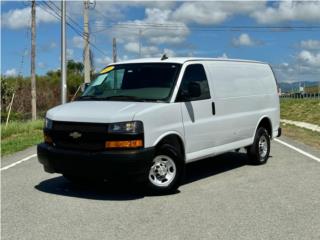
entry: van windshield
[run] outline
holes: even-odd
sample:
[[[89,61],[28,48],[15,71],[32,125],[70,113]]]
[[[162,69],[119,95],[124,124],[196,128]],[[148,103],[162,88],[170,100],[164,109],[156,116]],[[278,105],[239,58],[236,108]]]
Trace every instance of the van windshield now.
[[[80,100],[95,100],[118,101],[144,101],[165,102],[169,101],[178,76],[181,68],[181,64],[163,63],[141,63],[137,64],[127,64],[110,66],[104,69],[88,87],[79,99]]]

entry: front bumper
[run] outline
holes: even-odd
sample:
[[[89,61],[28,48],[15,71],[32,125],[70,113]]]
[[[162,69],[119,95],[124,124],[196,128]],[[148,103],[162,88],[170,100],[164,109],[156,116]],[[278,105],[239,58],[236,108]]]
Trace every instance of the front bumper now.
[[[116,151],[90,152],[78,151],[55,148],[45,143],[41,143],[37,147],[38,158],[40,163],[43,164],[45,171],[51,173],[58,173],[67,174],[75,176],[88,176],[109,178],[113,178],[129,176],[144,175],[148,173],[150,165],[154,155],[154,148],[147,148],[134,150]]]

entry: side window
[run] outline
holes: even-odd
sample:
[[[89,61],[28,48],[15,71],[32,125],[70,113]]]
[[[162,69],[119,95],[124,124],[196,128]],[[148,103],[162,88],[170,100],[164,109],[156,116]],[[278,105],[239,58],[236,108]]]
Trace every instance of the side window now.
[[[177,97],[176,101],[194,101],[199,100],[210,99],[210,92],[208,84],[208,82],[205,71],[202,64],[195,64],[191,65],[188,65],[184,73],[180,87]],[[200,96],[196,97],[191,97],[190,94],[190,86],[194,83],[196,83],[200,88],[201,93]]]

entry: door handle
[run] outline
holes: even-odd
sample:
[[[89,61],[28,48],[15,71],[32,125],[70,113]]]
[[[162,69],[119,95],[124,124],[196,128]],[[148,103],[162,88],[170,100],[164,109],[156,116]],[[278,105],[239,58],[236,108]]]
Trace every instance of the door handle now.
[[[212,113],[214,116],[216,111],[215,110],[215,104],[216,103],[212,102]]]

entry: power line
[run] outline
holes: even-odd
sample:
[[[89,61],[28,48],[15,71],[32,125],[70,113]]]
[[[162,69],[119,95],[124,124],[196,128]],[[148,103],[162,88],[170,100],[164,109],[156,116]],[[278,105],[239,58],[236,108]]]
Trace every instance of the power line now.
[[[69,18],[70,21],[81,30],[83,27],[84,26],[79,25],[78,22],[77,22],[71,17],[69,16],[71,15],[66,14],[67,18]],[[61,12],[60,8],[52,1],[49,0],[49,4],[50,2],[54,8],[55,6],[55,9],[59,12]]]
[[[61,20],[61,16],[59,12],[58,12],[50,6],[49,6],[47,2],[40,1],[37,3],[41,3],[42,4],[38,5],[40,7],[45,11],[56,18],[60,21]],[[74,25],[73,26],[70,22],[66,21],[67,26],[68,26],[77,34],[84,39],[85,37],[81,30],[77,29]],[[96,45],[89,41],[89,44],[100,53],[104,56],[107,55],[103,50],[99,49]],[[56,6],[57,10],[60,10],[60,8]],[[49,7],[50,10],[49,10],[45,7]],[[70,16],[69,19],[71,18]]]
[[[112,24],[99,24],[95,26],[98,28],[104,28],[93,32],[95,33],[110,30],[111,27],[117,28],[132,29],[133,27],[137,28],[141,27],[142,28],[152,28],[155,30],[161,29],[170,30],[187,30],[189,29],[197,31],[214,31],[212,32],[219,31],[256,31],[261,32],[265,31],[270,32],[270,31],[275,32],[301,31],[320,31],[320,26],[316,25],[310,26],[256,26],[247,26],[243,25],[229,26],[228,25],[222,26],[207,27],[195,26],[191,26],[172,24],[168,24],[146,23],[116,23]],[[95,10],[104,16],[99,10]]]
[[[320,25],[305,26],[301,25],[293,25],[273,26],[265,26],[235,25],[221,25],[217,26],[208,27],[198,26],[189,26],[189,28],[198,29],[206,29],[204,30],[215,28],[213,29],[239,28],[244,29],[242,28],[251,29],[320,29]],[[182,24],[176,24],[150,23],[116,23],[112,24],[100,24],[100,26],[111,26],[115,25],[122,26],[136,26],[157,27],[162,27],[166,28],[168,27],[179,28],[183,28],[188,27]],[[96,10],[97,11],[102,14],[100,11]]]

